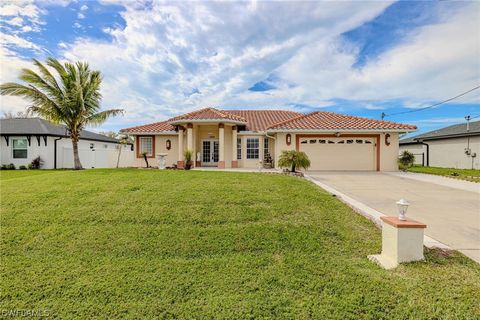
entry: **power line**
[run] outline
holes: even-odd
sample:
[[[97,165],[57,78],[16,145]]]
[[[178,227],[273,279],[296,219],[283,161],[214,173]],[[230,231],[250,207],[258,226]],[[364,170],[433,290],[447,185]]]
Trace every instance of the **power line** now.
[[[386,113],[382,112],[381,117],[382,121],[385,117],[390,116],[411,113],[420,111],[432,108],[436,106],[440,105],[458,98],[480,88],[480,85],[453,97],[435,104],[417,109],[401,112],[389,114],[384,114]]]

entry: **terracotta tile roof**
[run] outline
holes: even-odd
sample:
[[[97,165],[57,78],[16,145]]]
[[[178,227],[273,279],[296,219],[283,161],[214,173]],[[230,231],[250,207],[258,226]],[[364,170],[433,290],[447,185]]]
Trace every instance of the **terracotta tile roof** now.
[[[344,115],[330,112],[314,112],[306,114],[291,111],[279,110],[220,110],[212,108],[208,108],[175,117],[165,121],[123,129],[121,131],[127,133],[159,133],[167,131],[174,131],[176,128],[169,123],[173,121],[184,120],[229,120],[245,122],[247,131],[263,131],[276,129],[293,130],[379,130],[383,129],[404,130],[415,130],[416,126],[384,121],[374,120],[360,117]]]
[[[267,127],[277,123],[297,117],[303,114],[297,112],[281,110],[222,110],[223,112],[242,117],[247,120],[246,129],[248,131],[265,131]]]
[[[417,126],[392,122],[369,119],[355,116],[351,116],[329,112],[314,112],[302,115],[295,118],[288,120],[269,126],[268,129],[304,130],[377,130],[386,129],[415,130]]]
[[[175,127],[169,124],[168,121],[162,121],[164,122],[159,122],[133,127],[122,129],[121,132],[130,133],[158,133],[166,131],[174,131]]]
[[[175,117],[166,121],[170,122],[182,120],[231,120],[235,121],[246,122],[245,118],[232,114],[213,108],[206,108],[196,111],[192,112]]]

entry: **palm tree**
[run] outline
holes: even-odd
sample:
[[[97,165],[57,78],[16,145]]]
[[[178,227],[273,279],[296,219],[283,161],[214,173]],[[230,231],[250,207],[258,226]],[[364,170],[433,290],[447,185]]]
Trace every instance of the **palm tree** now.
[[[282,151],[282,152],[279,158],[278,165],[281,167],[291,168],[291,172],[295,172],[296,168],[301,168],[308,169],[310,166],[310,161],[307,156],[305,152],[301,152],[293,150],[289,150],[291,151]]]
[[[20,96],[29,100],[33,103],[27,110],[57,124],[65,124],[72,142],[75,169],[82,169],[78,151],[78,143],[81,131],[88,125],[98,125],[104,122],[108,117],[123,113],[123,109],[113,109],[100,111],[100,103],[101,99],[100,86],[102,80],[100,71],[90,70],[88,64],[83,62],[61,64],[57,59],[47,58],[46,65],[54,69],[57,73],[55,77],[46,66],[33,58],[33,63],[38,68],[39,74],[29,69],[22,69],[19,78],[27,84],[11,83],[0,84],[0,95]]]

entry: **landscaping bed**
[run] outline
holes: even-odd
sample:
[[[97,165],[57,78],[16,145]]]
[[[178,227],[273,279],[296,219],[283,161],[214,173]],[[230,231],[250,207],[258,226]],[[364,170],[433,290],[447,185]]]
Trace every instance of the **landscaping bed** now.
[[[392,271],[383,270],[367,259],[367,255],[381,252],[381,233],[375,226],[334,197],[302,178],[288,176],[252,173],[119,169],[76,171],[16,171],[1,173],[1,264],[0,293],[2,310],[46,310],[52,318],[213,318],[234,319],[257,318],[284,319],[472,319],[480,317],[480,266],[457,252],[426,251],[426,262],[405,264]]]

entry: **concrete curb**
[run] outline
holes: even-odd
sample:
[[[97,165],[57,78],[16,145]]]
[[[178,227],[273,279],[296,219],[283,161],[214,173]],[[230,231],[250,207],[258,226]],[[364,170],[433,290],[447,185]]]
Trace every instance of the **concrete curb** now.
[[[343,193],[321,182],[306,174],[305,175],[305,179],[306,179],[330,193],[346,204],[350,207],[356,212],[362,215],[372,221],[379,229],[382,226],[380,217],[388,215],[386,215]],[[424,235],[424,245],[429,248],[438,248],[446,250],[453,250],[450,247],[428,236]]]

